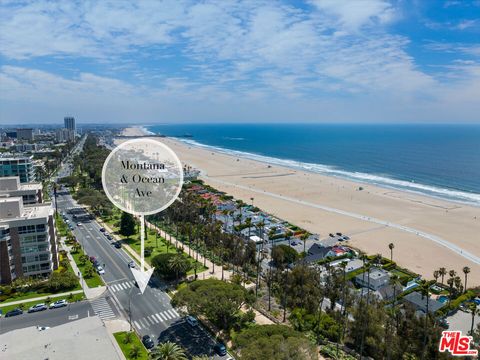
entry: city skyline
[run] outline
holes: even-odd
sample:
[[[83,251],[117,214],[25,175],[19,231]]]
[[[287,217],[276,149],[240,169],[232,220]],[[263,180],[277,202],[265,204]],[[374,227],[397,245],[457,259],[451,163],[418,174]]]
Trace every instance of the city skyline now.
[[[302,2],[272,1],[223,3],[213,1],[198,3],[188,1],[160,2],[65,2],[61,3],[37,2],[18,3],[6,1],[0,7],[0,123],[5,124],[32,123],[32,118],[42,123],[58,123],[66,114],[74,114],[79,123],[246,122],[425,122],[478,123],[480,83],[479,1],[441,1],[437,2],[368,0],[356,3],[340,1],[319,0]]]

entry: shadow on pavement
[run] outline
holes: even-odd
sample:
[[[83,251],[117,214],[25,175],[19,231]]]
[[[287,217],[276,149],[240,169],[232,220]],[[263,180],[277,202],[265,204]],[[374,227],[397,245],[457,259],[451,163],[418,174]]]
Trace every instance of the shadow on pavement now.
[[[193,327],[186,323],[184,319],[181,319],[176,322],[171,324],[169,328],[163,331],[158,338],[159,343],[169,341],[174,342],[182,346],[187,351],[190,356],[198,356],[203,355],[212,356],[214,353],[213,348],[216,342],[210,337],[207,331],[200,326]]]

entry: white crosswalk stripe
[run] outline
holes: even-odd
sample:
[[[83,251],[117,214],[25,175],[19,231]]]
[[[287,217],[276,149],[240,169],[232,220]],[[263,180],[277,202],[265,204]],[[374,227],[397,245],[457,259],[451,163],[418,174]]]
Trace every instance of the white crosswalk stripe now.
[[[102,320],[106,320],[111,319],[116,317],[116,316],[109,304],[106,300],[105,298],[100,298],[93,300],[90,302],[94,312],[97,316],[99,316]]]
[[[137,321],[133,321],[134,324],[137,329],[141,329],[141,327]]]
[[[169,311],[167,311],[163,312],[163,313],[167,319],[171,319],[172,317],[170,313],[167,312]]]
[[[112,292],[118,292],[116,291],[126,290],[132,287],[133,283],[128,281],[124,282],[115,284],[109,285]]]
[[[138,319],[138,324],[136,321],[136,327],[140,329],[143,327],[147,327],[147,328],[151,325],[157,324],[160,322],[164,323],[166,322],[170,322],[174,320],[179,318],[180,316],[177,311],[173,309],[169,309],[155,314],[149,315],[141,319]]]

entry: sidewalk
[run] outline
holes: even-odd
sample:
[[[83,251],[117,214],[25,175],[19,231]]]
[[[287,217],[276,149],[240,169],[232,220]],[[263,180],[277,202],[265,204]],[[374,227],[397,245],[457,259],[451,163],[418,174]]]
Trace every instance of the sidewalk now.
[[[66,292],[62,293],[47,295],[34,298],[25,299],[6,303],[2,303],[1,302],[0,307],[10,306],[11,305],[15,305],[27,302],[33,302],[48,299],[46,298],[61,297],[67,297],[71,294],[78,294],[83,292],[83,290],[76,290],[74,291]]]
[[[222,269],[220,265],[214,265],[208,258],[204,259],[204,257],[198,252],[198,261],[203,264],[205,259],[206,266],[210,269],[197,273],[197,277],[202,279],[213,278],[222,279]],[[192,252],[192,257],[196,258],[197,254],[196,250],[192,249],[191,250],[187,244],[182,243],[173,236],[172,236],[156,226],[146,221],[147,228],[156,230],[159,234],[159,235],[165,239],[171,239],[172,243],[176,248],[183,247],[185,253]],[[223,276],[224,280],[228,280],[232,275],[232,270],[223,270]],[[213,268],[216,271],[212,272]]]
[[[222,277],[222,269],[220,265],[214,265],[207,257],[205,260],[206,265],[209,269],[206,270],[197,274],[198,279],[202,279],[215,278],[221,281]],[[145,226],[149,229],[153,229],[157,231],[161,237],[170,239],[172,243],[176,248],[183,247],[183,251],[188,254],[189,250],[189,245],[182,243],[173,236],[167,233],[163,230],[152,224],[147,221]],[[258,324],[272,324],[273,322],[268,318],[253,308],[255,315],[255,319]],[[99,218],[96,220],[113,236],[116,240],[120,240],[120,239],[109,226]],[[123,244],[131,256],[140,262],[140,256],[128,244]],[[230,270],[223,270],[223,280],[229,280],[233,272]],[[204,261],[204,257],[198,252],[198,261],[202,264]],[[190,249],[193,258],[196,258],[197,253],[194,249]],[[148,269],[152,268],[149,264],[145,262],[145,267]],[[247,289],[255,284],[251,284],[249,285],[244,285]],[[211,269],[216,268],[213,273]]]
[[[80,284],[87,299],[94,299],[102,295],[106,291],[107,287],[105,286],[101,286],[94,288],[89,288],[81,276],[80,280]],[[81,274],[81,273],[74,260],[70,252],[71,248],[65,244],[65,236],[60,239],[61,248],[65,250],[71,266],[75,274]]]

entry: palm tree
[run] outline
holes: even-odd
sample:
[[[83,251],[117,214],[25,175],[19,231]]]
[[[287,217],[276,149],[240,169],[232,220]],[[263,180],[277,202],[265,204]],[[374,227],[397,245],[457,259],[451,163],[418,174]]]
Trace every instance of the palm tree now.
[[[454,283],[457,293],[461,293],[463,292],[461,278],[459,276],[455,276],[454,281]]]
[[[448,304],[450,305],[453,294],[454,278],[452,277],[447,280],[447,284],[449,285],[449,295]]]
[[[150,355],[150,359],[155,360],[186,360],[188,359],[183,348],[176,344],[168,341],[160,344],[151,351]]]
[[[306,253],[306,240],[308,239],[309,235],[306,231],[305,233],[301,235],[301,240],[303,241],[304,247],[303,252]]]
[[[368,312],[370,293],[370,276],[371,264],[369,263],[364,266],[365,267],[365,271],[367,274],[367,291],[366,308]],[[365,324],[364,324],[361,336],[360,353],[360,358],[364,357],[363,356],[364,345],[365,337],[365,330],[367,327],[368,317],[365,317]],[[363,285],[362,283],[362,287],[363,289]]]
[[[472,302],[470,303],[469,304],[469,309],[471,312],[472,317],[471,324],[470,334],[472,337],[474,333],[473,332],[475,320],[475,316],[478,314],[480,314],[480,311],[477,310],[477,306],[478,306],[476,302]]]
[[[427,344],[428,334],[428,328],[429,308],[429,302],[430,298],[429,297],[429,292],[430,284],[427,280],[422,280],[421,283],[420,287],[420,291],[422,295],[422,299],[424,295],[426,298],[426,312],[425,317],[424,332],[423,349],[425,349]],[[422,354],[423,356],[423,351]]]
[[[341,341],[343,344],[343,339],[344,339],[347,322],[347,314],[348,316],[346,309],[346,290],[347,286],[346,281],[346,267],[348,262],[346,261],[342,261],[339,265],[342,270],[343,277],[342,286],[342,305],[343,309],[342,313],[343,317],[341,335],[340,334],[340,339],[337,343],[336,350],[337,359],[338,358],[339,344]]]
[[[464,290],[466,293],[467,289],[467,285],[468,275],[469,274],[471,270],[468,266],[464,266],[462,270],[465,276],[464,286]]]
[[[248,240],[250,240],[251,232],[252,223],[252,219],[250,217],[246,219],[245,223],[248,228]]]
[[[439,271],[439,275],[441,276],[442,282],[442,286],[444,283],[444,277],[447,273],[446,269],[445,267],[441,267],[438,271]]]
[[[439,282],[438,281],[438,279],[440,276],[439,270],[435,270],[433,273],[433,276],[435,280],[435,283]]]
[[[183,255],[179,254],[177,254],[169,260],[169,267],[175,272],[176,276],[176,282],[178,283],[180,273],[185,271],[188,267],[188,261]]]
[[[395,247],[393,243],[390,243],[388,246],[390,250],[391,256],[391,262],[393,262],[393,251],[394,247]]]

